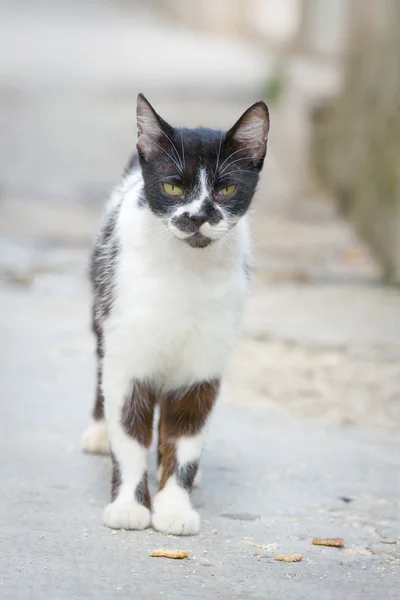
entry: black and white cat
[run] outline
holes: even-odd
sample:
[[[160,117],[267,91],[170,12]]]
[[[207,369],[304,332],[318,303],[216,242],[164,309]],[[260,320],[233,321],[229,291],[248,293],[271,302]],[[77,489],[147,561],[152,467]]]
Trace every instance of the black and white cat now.
[[[84,449],[89,452],[107,452],[110,447],[113,464],[112,501],[104,510],[104,523],[111,528],[142,529],[152,524],[156,530],[173,534],[194,534],[199,531],[200,519],[190,502],[190,492],[197,472],[207,420],[219,392],[221,378],[236,342],[248,289],[248,267],[250,259],[250,240],[246,213],[252,201],[266,153],[269,119],[267,106],[261,101],[250,107],[228,132],[199,128],[195,129],[173,128],[156,113],[143,95],[139,95],[137,108],[138,130],[137,155],[131,161],[107,205],[102,227],[93,249],[91,273],[94,293],[93,328],[97,342],[98,375],[97,394],[92,423],[84,436]],[[160,472],[159,489],[151,504],[147,480],[147,456],[152,437],[154,407],[160,405],[158,456]]]

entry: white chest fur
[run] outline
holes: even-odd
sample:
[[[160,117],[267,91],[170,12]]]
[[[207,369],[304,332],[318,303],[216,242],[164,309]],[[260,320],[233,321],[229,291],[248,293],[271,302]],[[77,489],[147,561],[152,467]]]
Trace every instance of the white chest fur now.
[[[114,283],[115,297],[112,309],[104,325],[104,341],[105,353],[119,363],[122,370],[130,369],[133,377],[152,381],[165,389],[171,389],[220,376],[229,358],[237,337],[248,286],[243,266],[249,255],[247,222],[243,218],[227,236],[204,249],[192,248],[173,236],[159,219],[146,207],[139,207],[137,198],[140,187],[139,182],[125,197],[119,214],[116,231],[119,241],[119,249]]]

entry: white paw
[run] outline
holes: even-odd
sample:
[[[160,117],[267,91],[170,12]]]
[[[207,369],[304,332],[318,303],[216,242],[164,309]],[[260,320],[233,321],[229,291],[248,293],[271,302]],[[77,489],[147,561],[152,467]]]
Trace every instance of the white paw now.
[[[114,529],[141,530],[147,528],[151,523],[151,514],[148,508],[135,502],[120,501],[116,500],[106,506],[103,515],[103,523],[107,526]]]
[[[84,452],[96,454],[107,454],[110,452],[107,429],[106,423],[103,419],[99,421],[93,421],[89,426],[85,432],[82,439],[82,448]]]
[[[163,533],[177,535],[193,535],[198,533],[200,528],[200,518],[198,513],[194,509],[189,509],[184,512],[171,510],[165,511],[159,509],[153,513],[152,522],[154,529]]]
[[[179,487],[174,480],[170,480],[164,489],[157,493],[154,498],[153,507],[152,524],[155,529],[161,532],[176,535],[192,535],[198,533],[200,528],[200,519],[199,515],[191,506],[189,496],[186,491]]]

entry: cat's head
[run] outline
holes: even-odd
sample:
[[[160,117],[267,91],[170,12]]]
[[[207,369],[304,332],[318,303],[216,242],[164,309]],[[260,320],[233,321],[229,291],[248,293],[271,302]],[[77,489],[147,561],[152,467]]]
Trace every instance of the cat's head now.
[[[144,96],[139,94],[137,109],[138,133],[137,147],[144,181],[145,199],[151,209],[165,224],[174,235],[193,247],[203,248],[224,236],[248,210],[254,194],[266,153],[269,124],[268,108],[264,102],[257,102],[246,111],[229,131],[225,132],[203,128],[189,129],[172,127],[157,114]]]

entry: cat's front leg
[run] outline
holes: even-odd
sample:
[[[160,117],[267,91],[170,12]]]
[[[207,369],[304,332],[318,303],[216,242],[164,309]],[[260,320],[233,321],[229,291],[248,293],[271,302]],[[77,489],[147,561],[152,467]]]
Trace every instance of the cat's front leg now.
[[[105,365],[103,386],[105,401],[106,417],[108,426],[113,466],[111,497],[113,501],[105,508],[103,518],[104,524],[114,529],[144,529],[151,524],[150,504],[150,496],[148,488],[147,463],[147,456],[152,437],[152,429],[155,400],[147,385],[142,382],[129,380],[115,375],[110,367]]]
[[[219,389],[219,380],[197,383],[188,389],[177,391],[168,395],[161,400],[159,433],[160,437],[160,446],[161,476],[158,491],[154,498],[152,523],[155,529],[161,532],[178,535],[188,535],[198,533],[200,526],[200,519],[198,513],[193,509],[190,498],[190,494],[198,468],[203,442],[205,425],[216,399]]]

